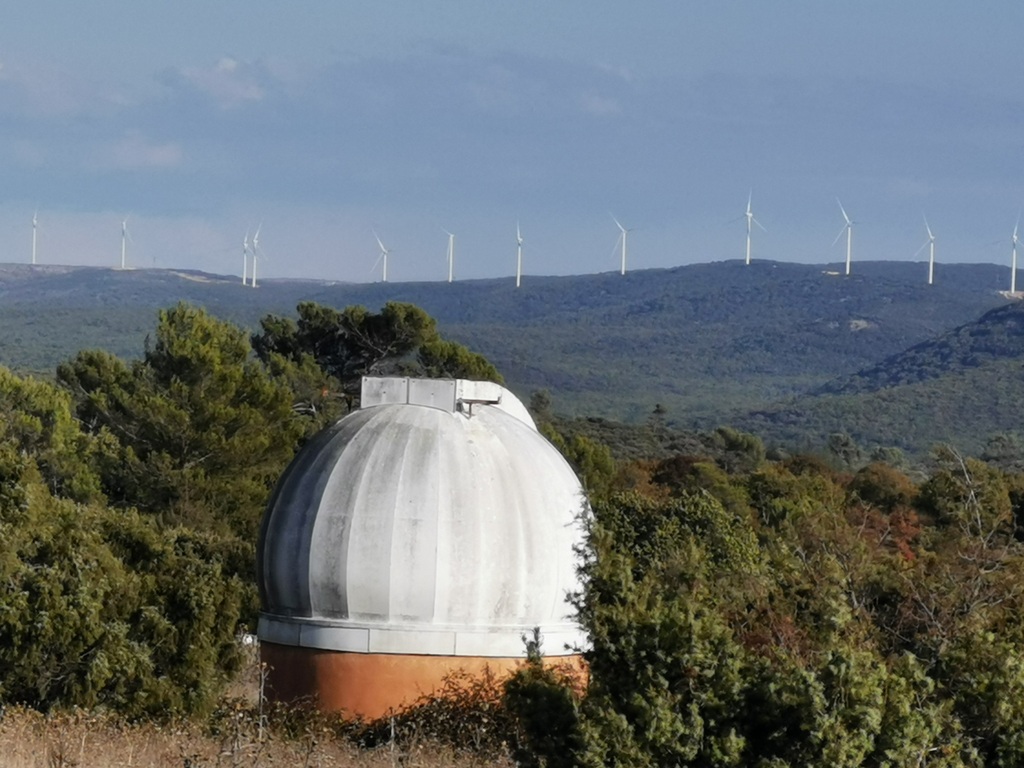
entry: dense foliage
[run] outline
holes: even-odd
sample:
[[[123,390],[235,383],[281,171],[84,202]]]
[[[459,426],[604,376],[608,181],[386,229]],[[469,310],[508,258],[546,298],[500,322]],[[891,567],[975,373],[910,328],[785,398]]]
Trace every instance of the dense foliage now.
[[[58,368],[55,384],[0,371],[0,699],[46,709],[56,705],[103,706],[133,717],[207,711],[239,661],[236,634],[255,619],[254,553],[259,522],[270,491],[303,440],[358,402],[358,376],[384,371],[496,378],[498,373],[484,359],[437,334],[434,320],[416,306],[392,303],[376,314],[358,306],[340,311],[307,302],[299,307],[299,321],[269,315],[252,341],[246,331],[185,303],[163,311],[141,358],[129,361],[99,350],[85,350]]]
[[[610,493],[594,500],[583,567],[585,586],[576,603],[589,636],[590,684],[569,730],[577,744],[574,764],[588,766],[678,765],[683,766],[1016,766],[1024,762],[1024,477],[946,448],[937,449],[928,479],[917,483],[889,464],[871,461],[855,473],[839,472],[818,459],[802,457],[767,463],[752,445],[748,464],[731,467],[697,455],[619,465],[605,483]]]

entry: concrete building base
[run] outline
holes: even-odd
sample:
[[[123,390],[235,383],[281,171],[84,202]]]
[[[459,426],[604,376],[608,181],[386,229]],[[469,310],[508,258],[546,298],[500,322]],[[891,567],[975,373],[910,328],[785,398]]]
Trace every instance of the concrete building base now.
[[[263,641],[260,646],[261,658],[268,671],[266,691],[269,700],[280,702],[306,702],[324,711],[339,712],[349,716],[372,720],[409,706],[424,696],[442,690],[446,676],[462,673],[476,678],[490,674],[496,682],[501,682],[524,663],[524,658],[463,657],[418,655],[351,653],[281,645]],[[563,664],[585,676],[582,659],[578,656],[548,658],[548,663]]]

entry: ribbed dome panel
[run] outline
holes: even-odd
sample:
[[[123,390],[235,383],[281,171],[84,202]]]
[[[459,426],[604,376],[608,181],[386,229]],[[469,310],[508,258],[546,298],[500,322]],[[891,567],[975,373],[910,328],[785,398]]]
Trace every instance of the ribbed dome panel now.
[[[298,455],[276,490],[265,516],[259,551],[261,597],[267,625],[286,619],[306,620],[342,633],[330,634],[354,643],[358,632],[393,632],[393,640],[410,653],[422,635],[425,653],[436,653],[444,631],[479,654],[481,636],[512,632],[515,644],[521,645],[518,635],[536,625],[560,635],[575,633],[565,595],[578,588],[573,551],[582,536],[578,519],[584,500],[577,478],[559,453],[506,402],[504,409],[478,404],[469,411],[403,403],[369,406],[345,418],[314,440]]]

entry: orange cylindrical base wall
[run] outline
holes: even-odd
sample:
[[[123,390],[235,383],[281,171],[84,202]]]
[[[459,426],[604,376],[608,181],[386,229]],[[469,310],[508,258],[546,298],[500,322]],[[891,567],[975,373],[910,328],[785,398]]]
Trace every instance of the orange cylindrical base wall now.
[[[523,658],[461,657],[417,655],[351,653],[295,647],[261,642],[261,659],[267,668],[267,695],[272,701],[289,702],[305,701],[324,711],[342,712],[349,716],[375,719],[414,703],[423,696],[441,690],[446,677],[456,673],[482,678],[489,673],[496,681],[501,681],[525,662]],[[574,669],[584,670],[579,656],[558,657],[557,662],[568,662]]]

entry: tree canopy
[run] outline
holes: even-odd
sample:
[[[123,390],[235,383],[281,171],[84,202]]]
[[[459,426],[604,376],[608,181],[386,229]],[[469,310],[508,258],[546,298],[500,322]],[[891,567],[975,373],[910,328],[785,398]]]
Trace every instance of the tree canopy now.
[[[0,624],[0,701],[16,701],[45,709],[56,705],[103,706],[132,716],[181,714],[207,710],[237,662],[236,632],[254,623],[257,607],[254,558],[258,526],[270,492],[298,448],[312,434],[354,405],[360,375],[412,371],[422,375],[499,376],[485,359],[439,336],[433,319],[413,305],[390,303],[378,314],[357,306],[339,310],[304,302],[297,321],[269,316],[256,336],[195,306],[180,304],[159,312],[156,328],[140,359],[128,362],[101,350],[85,350],[58,367],[54,384],[0,370]]]

